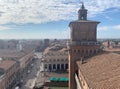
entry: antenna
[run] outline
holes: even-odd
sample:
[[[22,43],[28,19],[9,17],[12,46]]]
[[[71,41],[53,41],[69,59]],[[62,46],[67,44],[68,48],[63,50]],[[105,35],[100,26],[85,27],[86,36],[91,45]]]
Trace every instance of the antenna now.
[[[84,4],[84,2],[80,0],[81,5],[82,3],[81,9],[85,9]]]

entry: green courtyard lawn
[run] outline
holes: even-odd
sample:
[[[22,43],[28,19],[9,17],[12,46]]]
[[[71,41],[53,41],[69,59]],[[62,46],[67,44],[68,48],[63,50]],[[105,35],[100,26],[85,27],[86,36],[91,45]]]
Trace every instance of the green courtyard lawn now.
[[[68,89],[68,87],[50,87],[50,89]]]

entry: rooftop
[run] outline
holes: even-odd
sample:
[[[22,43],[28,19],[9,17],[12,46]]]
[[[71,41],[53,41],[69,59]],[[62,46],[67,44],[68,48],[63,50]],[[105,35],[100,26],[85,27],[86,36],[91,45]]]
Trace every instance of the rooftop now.
[[[24,56],[33,50],[30,49],[24,49],[23,51],[11,50],[7,49],[3,49],[3,51],[1,48],[0,53],[0,57],[3,58],[20,58]]]
[[[47,47],[44,52],[44,54],[54,53],[58,53],[56,52],[61,53],[67,52],[67,48],[66,47],[58,46],[53,46],[51,47]]]
[[[15,61],[9,60],[5,60],[0,63],[0,68],[5,70],[9,69],[12,65],[16,63]]]
[[[82,73],[90,88],[99,89],[116,89],[120,88],[120,54],[110,52],[106,52],[101,54],[100,54],[90,58],[85,62],[87,63],[82,64],[78,61],[77,63]]]
[[[89,23],[98,23],[96,24],[101,23],[97,21],[85,20],[75,20],[77,21],[73,21],[69,23],[69,27],[72,23],[81,23],[79,24],[84,23],[82,24]]]

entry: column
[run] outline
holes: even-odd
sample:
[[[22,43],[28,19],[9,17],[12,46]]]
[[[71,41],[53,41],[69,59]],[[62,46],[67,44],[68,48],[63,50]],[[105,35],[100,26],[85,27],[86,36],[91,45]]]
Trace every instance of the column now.
[[[64,64],[64,70],[66,70],[66,66],[65,65],[67,64]]]
[[[48,72],[48,64],[46,64],[46,69]]]
[[[57,71],[58,69],[57,68],[57,64],[55,64],[56,68]]]

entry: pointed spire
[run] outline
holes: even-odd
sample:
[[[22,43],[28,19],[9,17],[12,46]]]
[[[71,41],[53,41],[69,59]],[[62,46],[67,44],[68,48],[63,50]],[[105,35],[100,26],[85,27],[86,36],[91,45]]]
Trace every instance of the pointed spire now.
[[[81,9],[85,9],[84,2],[80,2],[82,3]]]
[[[78,12],[78,20],[87,20],[87,9],[85,9],[84,2],[81,2],[82,6],[81,4],[81,7]]]

